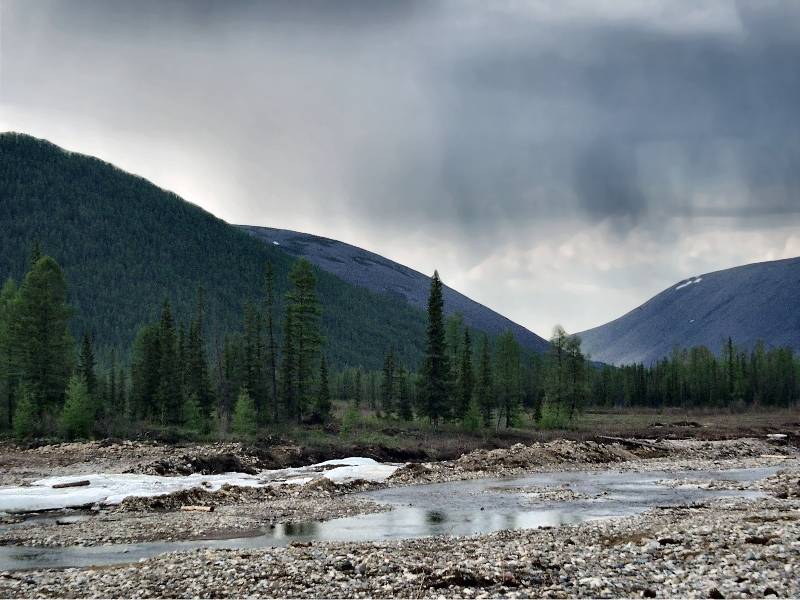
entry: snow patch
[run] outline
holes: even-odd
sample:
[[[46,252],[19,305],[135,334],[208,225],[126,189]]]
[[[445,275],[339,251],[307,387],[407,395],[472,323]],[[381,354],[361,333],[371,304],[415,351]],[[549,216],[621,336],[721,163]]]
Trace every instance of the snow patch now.
[[[345,459],[328,461],[304,467],[264,471],[255,475],[239,473],[229,473],[218,475],[195,474],[175,477],[133,474],[98,474],[50,477],[36,481],[28,486],[0,488],[0,513],[15,513],[83,507],[96,504],[107,505],[119,504],[127,497],[151,497],[194,488],[216,491],[226,484],[243,487],[262,487],[278,485],[301,485],[322,477],[338,482],[359,479],[382,482],[393,474],[401,465],[380,463],[372,459],[360,457],[351,457]],[[51,486],[88,479],[89,486],[57,488]]]
[[[690,278],[676,287],[675,289],[676,291],[691,285],[694,284],[698,283],[702,281],[702,276],[699,276],[695,278]]]

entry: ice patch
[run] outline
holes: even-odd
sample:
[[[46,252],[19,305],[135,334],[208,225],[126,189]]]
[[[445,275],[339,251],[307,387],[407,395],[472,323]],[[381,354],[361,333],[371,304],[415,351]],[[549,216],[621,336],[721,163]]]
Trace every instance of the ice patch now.
[[[195,474],[175,477],[133,474],[98,474],[50,477],[36,481],[28,486],[0,488],[0,512],[15,513],[83,507],[96,504],[107,505],[120,504],[126,497],[151,497],[194,488],[201,488],[216,492],[225,484],[243,487],[262,487],[276,485],[301,485],[322,477],[338,482],[359,479],[383,481],[402,465],[380,463],[372,459],[360,457],[352,457],[339,460],[332,460],[304,467],[264,471],[258,474],[229,473],[218,475]],[[87,479],[91,485],[53,489],[53,485],[73,482]]]
[[[702,276],[701,276],[694,278],[695,279],[690,278],[686,281],[682,283],[675,288],[676,291],[686,287],[690,285],[698,283],[702,281]]]

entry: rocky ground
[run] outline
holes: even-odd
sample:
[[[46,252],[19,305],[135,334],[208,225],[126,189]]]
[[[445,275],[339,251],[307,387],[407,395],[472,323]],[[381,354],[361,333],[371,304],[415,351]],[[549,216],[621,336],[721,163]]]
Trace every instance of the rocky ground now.
[[[606,469],[625,471],[708,470],[773,466],[793,461],[799,451],[783,439],[743,439],[720,441],[672,440],[651,441],[610,439],[604,442],[559,440],[488,451],[479,449],[452,461],[407,464],[382,484],[359,481],[335,484],[323,478],[304,485],[263,488],[241,488],[226,486],[218,492],[197,489],[149,498],[130,498],[117,507],[97,507],[79,514],[90,514],[89,520],[68,518],[72,512],[46,519],[30,519],[16,515],[0,517],[0,544],[48,547],[235,537],[267,533],[275,524],[317,521],[383,510],[381,506],[352,494],[378,487],[496,477],[512,477],[531,472]],[[257,473],[260,460],[239,443],[222,443],[178,448],[130,442],[118,443],[89,442],[46,446],[0,454],[0,463],[11,466],[0,481],[27,482],[52,474],[80,475],[102,471],[155,474],[220,473],[235,470]],[[547,502],[578,499],[571,490],[549,488],[526,491],[531,496]],[[213,507],[214,512],[184,512],[181,507],[199,505]],[[737,489],[743,486],[718,482],[702,482],[717,489]],[[49,472],[45,466],[50,459],[56,464]]]
[[[756,501],[717,500],[705,505],[658,509],[635,517],[597,521],[551,529],[504,531],[488,535],[453,538],[443,537],[387,543],[305,543],[279,549],[249,550],[202,550],[167,554],[135,564],[101,569],[0,573],[0,596],[17,597],[401,597],[767,597],[798,597],[800,586],[800,472],[796,469],[763,481],[761,487],[773,495]]]
[[[638,596],[750,597],[800,595],[800,477],[797,448],[791,439],[775,437],[718,441],[610,439],[584,442],[560,440],[488,451],[479,449],[452,461],[406,465],[384,484],[353,482],[337,485],[325,479],[283,488],[223,488],[219,493],[196,489],[154,498],[126,500],[122,505],[97,511],[87,520],[54,516],[24,520],[12,515],[0,529],[0,544],[35,546],[94,545],[121,542],[238,537],[266,532],[275,523],[327,519],[385,509],[351,492],[386,486],[516,475],[538,471],[612,469],[621,471],[704,470],[783,465],[783,473],[758,482],[692,480],[670,481],[669,485],[758,490],[769,494],[760,500],[723,499],[701,506],[658,509],[638,516],[549,529],[514,531],[460,538],[438,538],[390,543],[316,543],[264,550],[203,550],[163,555],[131,565],[106,568],[0,573],[0,597],[62,596],[264,596],[329,597]],[[78,474],[102,471],[171,474],[261,469],[264,460],[237,443],[165,449],[159,445],[130,443],[90,443],[0,451],[0,484],[18,484],[52,474]],[[516,490],[546,502],[576,499],[570,489],[535,487]],[[214,512],[186,512],[180,508],[190,505],[214,506]]]

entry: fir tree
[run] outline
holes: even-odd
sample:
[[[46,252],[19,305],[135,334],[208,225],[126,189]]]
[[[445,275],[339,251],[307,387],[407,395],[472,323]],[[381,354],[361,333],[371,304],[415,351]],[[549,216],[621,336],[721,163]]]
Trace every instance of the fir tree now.
[[[362,372],[360,368],[357,368],[355,374],[354,379],[353,392],[353,396],[352,400],[354,405],[357,407],[361,407],[363,400],[363,389]]]
[[[194,318],[190,324],[185,351],[185,374],[186,385],[189,394],[193,394],[196,398],[201,411],[207,415],[212,408],[213,398],[206,354],[206,343],[204,331],[205,305],[204,299],[205,295],[203,287],[198,287]]]
[[[29,269],[32,269],[36,264],[43,256],[43,253],[40,241],[39,239],[34,239],[31,248],[30,256]]]
[[[197,395],[193,392],[189,392],[184,401],[182,409],[182,419],[184,427],[191,431],[198,433],[203,431],[205,427],[205,421]]]
[[[156,393],[156,402],[159,409],[162,423],[173,425],[179,424],[181,419],[182,395],[180,368],[178,361],[177,339],[174,322],[169,301],[164,302],[159,328],[159,340],[160,362],[158,376],[158,387]]]
[[[431,282],[430,294],[428,302],[428,322],[425,355],[422,371],[421,390],[421,410],[430,420],[434,428],[438,428],[439,422],[446,414],[450,393],[450,367],[445,340],[445,335],[443,317],[443,304],[442,285],[437,271],[435,272]]]
[[[473,398],[474,379],[472,361],[471,339],[469,329],[465,328],[463,342],[461,346],[461,352],[457,383],[457,414],[461,419],[467,413]]]
[[[501,417],[505,417],[505,426],[510,427],[514,425],[519,412],[521,397],[521,380],[520,363],[521,353],[519,345],[511,332],[507,331],[499,336],[497,340],[495,372],[496,376],[495,387],[498,399],[498,407],[497,424],[499,428]]]
[[[275,308],[274,287],[274,272],[272,262],[268,260],[265,270],[264,294],[265,298],[265,305],[264,309],[266,324],[266,358],[267,376],[270,393],[270,401],[272,405],[273,419],[277,421],[278,417],[278,394],[277,351],[277,346],[274,328],[274,312]]]
[[[68,439],[85,439],[89,437],[94,423],[94,402],[90,395],[87,383],[82,375],[73,375],[70,379],[67,387],[65,404],[61,416],[61,426],[64,436]]]
[[[56,412],[62,405],[67,381],[71,368],[73,343],[68,331],[68,323],[72,312],[66,304],[67,286],[62,270],[52,257],[43,256],[34,264],[21,285],[12,309],[15,317],[10,327],[11,360],[14,370],[19,376],[19,382],[28,386],[29,392],[33,395],[39,417],[45,411]]]
[[[315,409],[315,415],[320,421],[325,422],[329,420],[331,411],[330,393],[327,364],[324,354],[321,357],[320,366],[319,387],[316,400]]]
[[[477,390],[477,403],[483,418],[484,425],[488,426],[491,424],[495,405],[494,398],[494,384],[488,337],[485,333],[482,338],[478,375]]]
[[[397,378],[398,396],[398,410],[399,416],[402,420],[407,421],[413,420],[413,412],[407,371],[401,367],[398,370]]]
[[[390,348],[385,357],[381,383],[381,401],[382,409],[387,415],[391,415],[394,411],[395,407],[395,372],[396,368],[394,350]]]
[[[15,319],[13,313],[14,303],[17,293],[17,287],[13,279],[8,279],[0,291],[0,417],[2,417],[2,427],[11,430],[14,413],[14,399],[16,391],[17,374],[12,360],[11,327]]]
[[[250,438],[254,437],[257,431],[257,414],[255,404],[252,398],[246,388],[242,388],[239,393],[234,409],[231,425],[232,430],[235,435],[245,438]]]
[[[97,394],[97,378],[95,370],[96,363],[95,362],[92,340],[88,332],[84,332],[79,359],[78,370],[78,374],[83,377],[87,387],[88,393],[94,398],[98,399]]]
[[[160,410],[156,403],[160,382],[161,356],[161,344],[158,325],[146,325],[140,329],[134,343],[131,373],[131,412],[135,419],[152,421],[160,417]]]
[[[283,347],[281,359],[281,375],[280,379],[281,389],[281,400],[286,418],[299,421],[301,416],[297,397],[296,370],[296,349],[295,338],[296,332],[295,327],[294,310],[287,306],[283,328],[284,332]]]
[[[287,295],[287,314],[292,314],[292,329],[291,334],[288,330],[284,333],[293,337],[295,355],[296,403],[296,417],[298,421],[304,408],[310,404],[312,399],[313,368],[322,341],[319,324],[321,312],[315,289],[316,281],[311,263],[305,259],[300,259],[293,265],[290,275],[291,288]]]
[[[13,420],[13,428],[14,436],[18,439],[24,439],[29,438],[36,434],[39,428],[38,410],[33,392],[25,383],[18,387]]]

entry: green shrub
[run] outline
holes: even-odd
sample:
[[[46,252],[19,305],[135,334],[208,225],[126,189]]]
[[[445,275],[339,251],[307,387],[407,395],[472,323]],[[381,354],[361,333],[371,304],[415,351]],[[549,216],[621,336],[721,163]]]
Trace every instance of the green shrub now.
[[[541,411],[541,417],[538,424],[541,429],[566,429],[571,426],[571,422],[568,411],[565,407],[558,403],[545,402],[542,406]]]
[[[187,396],[184,402],[182,409],[183,424],[186,429],[195,433],[199,433],[203,432],[205,425],[205,420],[196,394],[192,393]]]
[[[67,387],[65,404],[62,412],[60,425],[63,433],[67,439],[86,438],[90,436],[94,422],[95,413],[93,401],[89,393],[85,378],[74,374],[69,380]]]
[[[257,431],[257,413],[255,404],[247,389],[243,388],[239,394],[234,409],[231,426],[233,433],[237,436],[246,438],[250,438],[254,437]]]
[[[14,436],[18,439],[25,439],[31,437],[36,434],[37,430],[38,422],[36,407],[33,394],[29,387],[25,386],[21,386],[18,392],[18,397],[16,406],[14,411],[13,426],[13,430]]]
[[[343,437],[347,437],[351,435],[355,428],[361,424],[362,419],[359,410],[355,404],[351,403],[344,414],[342,419],[342,423],[340,431],[340,435]]]
[[[470,403],[466,412],[462,420],[462,425],[465,430],[469,432],[476,432],[481,429],[482,421],[482,416],[475,400],[473,399]]]

